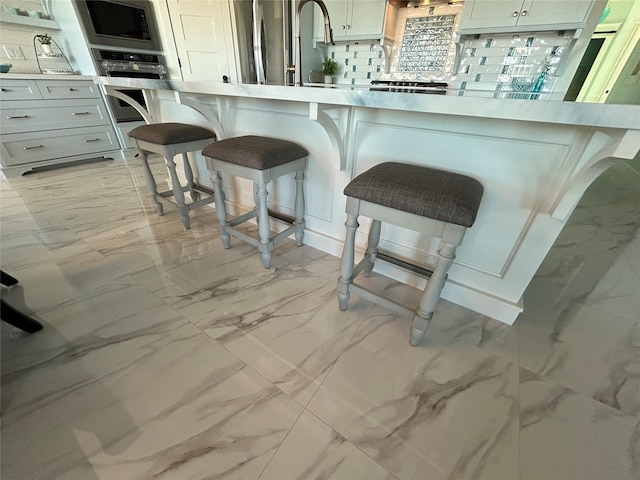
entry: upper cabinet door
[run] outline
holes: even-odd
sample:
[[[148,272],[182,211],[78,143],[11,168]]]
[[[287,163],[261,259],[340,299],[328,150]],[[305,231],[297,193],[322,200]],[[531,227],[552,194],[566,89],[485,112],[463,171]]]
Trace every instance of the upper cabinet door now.
[[[465,2],[461,22],[461,28],[481,28],[511,26],[515,26],[523,4],[523,0],[467,0]]]
[[[348,28],[346,29],[347,35],[352,37],[373,36],[377,38],[382,35],[384,27],[386,4],[385,0],[352,0],[349,18]]]
[[[228,2],[217,0],[168,0],[168,5],[174,38],[180,61],[183,80],[188,81],[217,81],[222,82],[224,74],[235,82],[235,69],[231,69],[230,54],[233,50],[233,42],[231,36],[230,14]]]
[[[460,28],[461,33],[488,33],[515,32],[531,30],[551,30],[571,28],[578,28],[586,22],[589,13],[594,4],[594,0],[466,0],[464,6]]]
[[[378,39],[382,37],[384,26],[386,7],[386,0],[324,0],[329,13],[334,40],[339,41],[351,40]],[[317,5],[314,10],[314,39],[319,40],[324,38],[324,19],[320,9]]]
[[[517,24],[520,26],[537,25],[558,24],[583,23],[586,19],[592,5],[591,0],[526,0],[519,15]]]

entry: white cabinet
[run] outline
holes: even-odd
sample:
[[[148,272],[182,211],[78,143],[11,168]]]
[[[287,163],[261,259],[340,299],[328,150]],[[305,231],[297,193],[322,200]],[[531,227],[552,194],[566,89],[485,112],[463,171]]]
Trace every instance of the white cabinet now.
[[[3,79],[0,85],[2,94],[0,98],[1,116],[0,115],[1,165],[6,175],[21,174],[36,167],[56,164],[76,160],[113,155],[119,152],[119,144],[103,98],[97,86],[90,80],[43,80]]]
[[[386,8],[386,0],[325,0],[329,15],[335,41],[351,40],[378,39],[383,37]],[[314,12],[314,39],[324,39],[324,18],[319,7],[316,6]]]
[[[579,28],[584,25],[595,2],[590,0],[466,0],[461,20],[460,29],[461,33],[483,33],[529,31],[534,30],[552,30],[574,28]]]

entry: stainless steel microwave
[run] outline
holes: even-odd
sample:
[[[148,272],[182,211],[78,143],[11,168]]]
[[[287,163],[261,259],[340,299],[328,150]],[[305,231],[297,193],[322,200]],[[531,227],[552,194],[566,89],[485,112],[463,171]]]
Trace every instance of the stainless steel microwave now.
[[[162,48],[152,3],[148,0],[76,0],[75,4],[89,43],[95,46],[112,47],[120,49],[134,49],[161,52]]]

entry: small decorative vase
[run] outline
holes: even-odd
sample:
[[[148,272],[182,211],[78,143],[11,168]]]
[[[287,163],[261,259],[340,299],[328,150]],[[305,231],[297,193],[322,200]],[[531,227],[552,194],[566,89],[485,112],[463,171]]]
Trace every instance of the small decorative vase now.
[[[328,84],[332,84],[333,82],[333,76],[329,75],[325,75],[324,78],[324,83]]]
[[[41,45],[43,53],[45,53],[49,54],[53,53],[52,48],[50,44],[43,44]]]

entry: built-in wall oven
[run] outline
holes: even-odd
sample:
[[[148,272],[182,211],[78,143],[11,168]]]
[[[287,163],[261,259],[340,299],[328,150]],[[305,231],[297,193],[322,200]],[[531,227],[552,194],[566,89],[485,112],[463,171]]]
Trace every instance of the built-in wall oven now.
[[[98,73],[104,76],[159,79],[164,77],[166,73],[161,43],[152,2],[148,0],[74,0],[74,4],[93,57]],[[143,120],[139,113],[125,101],[109,95],[109,106],[117,123]],[[142,90],[125,89],[121,91],[144,107],[146,106]]]
[[[138,53],[97,49],[92,49],[92,53],[97,65],[100,75],[116,77],[161,79],[165,77],[166,71],[162,57],[156,54]],[[117,122],[143,121],[139,113],[127,102],[113,96],[109,96],[110,107],[114,117]],[[128,89],[121,92],[130,97],[144,107],[146,107],[144,96],[142,90]]]

